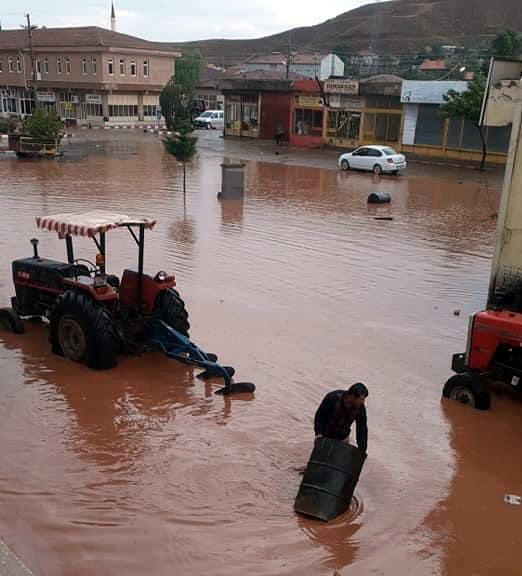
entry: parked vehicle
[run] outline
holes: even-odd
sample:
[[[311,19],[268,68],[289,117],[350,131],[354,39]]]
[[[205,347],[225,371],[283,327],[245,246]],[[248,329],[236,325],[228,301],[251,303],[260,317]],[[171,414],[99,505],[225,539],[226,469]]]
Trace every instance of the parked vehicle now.
[[[220,110],[207,110],[199,116],[195,118],[193,122],[195,127],[201,127],[209,129],[224,129],[224,111]]]
[[[8,141],[9,149],[15,152],[18,157],[27,158],[35,157],[44,158],[54,158],[60,156],[59,145],[59,139],[43,138],[36,138],[19,134],[9,134]]]
[[[177,290],[174,276],[162,270],[153,275],[144,272],[144,253],[145,231],[153,228],[156,221],[145,218],[132,218],[124,214],[98,211],[79,214],[64,214],[35,218],[39,229],[57,232],[60,238],[65,240],[67,261],[59,261],[39,256],[37,238],[31,239],[34,255],[12,261],[12,267],[15,295],[11,300],[11,307],[0,308],[0,328],[21,334],[24,330],[24,319],[45,319],[49,329],[49,339],[53,352],[94,369],[108,369],[114,367],[119,352],[140,353],[147,350],[159,350],[168,357],[206,369],[198,376],[205,378],[223,377],[226,386],[219,393],[254,392],[255,386],[251,383],[233,383],[234,368],[218,364],[216,355],[205,352],[189,340],[189,321],[184,302]],[[106,273],[106,234],[109,230],[127,229],[138,248],[137,270],[125,269],[121,277]],[[94,262],[74,256],[73,240],[74,236],[92,238],[98,252]]]
[[[352,152],[340,155],[338,162],[341,169],[346,171],[352,169],[373,171],[376,174],[387,173],[398,174],[398,172],[405,169],[407,165],[406,159],[404,155],[398,153],[392,148],[388,146],[373,145],[360,147]]]

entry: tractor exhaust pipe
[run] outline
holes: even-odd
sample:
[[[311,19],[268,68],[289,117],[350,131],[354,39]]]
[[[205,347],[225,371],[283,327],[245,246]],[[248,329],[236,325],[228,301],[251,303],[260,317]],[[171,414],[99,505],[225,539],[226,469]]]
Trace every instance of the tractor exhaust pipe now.
[[[39,258],[38,249],[39,240],[36,238],[32,238],[30,241],[33,247],[33,256],[36,260],[37,259]]]

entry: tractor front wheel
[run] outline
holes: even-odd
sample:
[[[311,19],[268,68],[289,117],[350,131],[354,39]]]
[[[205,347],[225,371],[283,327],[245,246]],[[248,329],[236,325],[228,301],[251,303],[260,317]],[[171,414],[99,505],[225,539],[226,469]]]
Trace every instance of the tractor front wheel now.
[[[9,331],[15,333],[19,334],[24,333],[24,325],[22,320],[13,308],[8,307],[4,308],[0,308],[0,329]]]
[[[111,316],[107,308],[85,293],[72,290],[65,293],[55,306],[50,319],[50,341],[52,345],[53,352],[62,355],[75,362],[80,362],[93,369],[110,369],[116,364],[116,357],[119,347],[119,338]]]
[[[491,404],[490,393],[487,386],[487,383],[477,376],[470,373],[461,373],[455,375],[448,379],[443,388],[443,396],[450,399],[470,406],[480,410],[488,410]]]
[[[156,299],[154,310],[155,317],[163,321],[172,328],[179,332],[184,336],[188,338],[190,325],[188,319],[188,314],[184,302],[177,291],[173,289],[168,289],[159,293]]]

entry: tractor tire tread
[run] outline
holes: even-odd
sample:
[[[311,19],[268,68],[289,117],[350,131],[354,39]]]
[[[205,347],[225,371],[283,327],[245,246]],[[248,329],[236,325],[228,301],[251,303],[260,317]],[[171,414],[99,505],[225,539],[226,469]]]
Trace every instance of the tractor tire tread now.
[[[167,324],[188,338],[189,334],[190,324],[188,320],[188,314],[184,302],[177,291],[173,289],[168,289],[160,293],[157,297],[155,305],[155,314]]]
[[[470,389],[473,393],[475,397],[475,408],[479,410],[489,410],[491,405],[491,397],[486,383],[477,376],[472,375],[468,372],[456,374],[449,378],[444,385],[442,395],[446,398],[450,398],[453,389],[457,386],[464,386]]]
[[[53,352],[63,356],[64,354],[61,348],[58,336],[58,327],[61,316],[69,315],[77,319],[84,330],[87,343],[87,350],[83,363],[90,368],[99,370],[110,369],[116,365],[116,357],[120,347],[120,341],[115,324],[108,309],[88,295],[76,290],[69,290],[63,294],[54,308],[50,320],[50,332],[49,339],[51,343]]]
[[[6,307],[4,308],[0,308],[0,319],[4,319],[9,326],[10,331],[17,334],[21,334],[25,332],[25,329],[23,321],[14,309],[10,307]]]

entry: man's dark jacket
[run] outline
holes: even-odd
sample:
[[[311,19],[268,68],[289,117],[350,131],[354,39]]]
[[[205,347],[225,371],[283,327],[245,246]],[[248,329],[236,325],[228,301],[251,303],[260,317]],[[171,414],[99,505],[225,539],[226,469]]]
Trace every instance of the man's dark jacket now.
[[[352,424],[355,419],[356,425],[356,437],[357,445],[362,452],[366,453],[368,432],[367,427],[367,416],[364,404],[358,409],[350,409],[345,407],[342,397],[344,392],[343,390],[336,390],[327,394],[323,399],[315,415],[314,422],[314,426],[315,434],[335,439],[344,440],[349,436]]]

